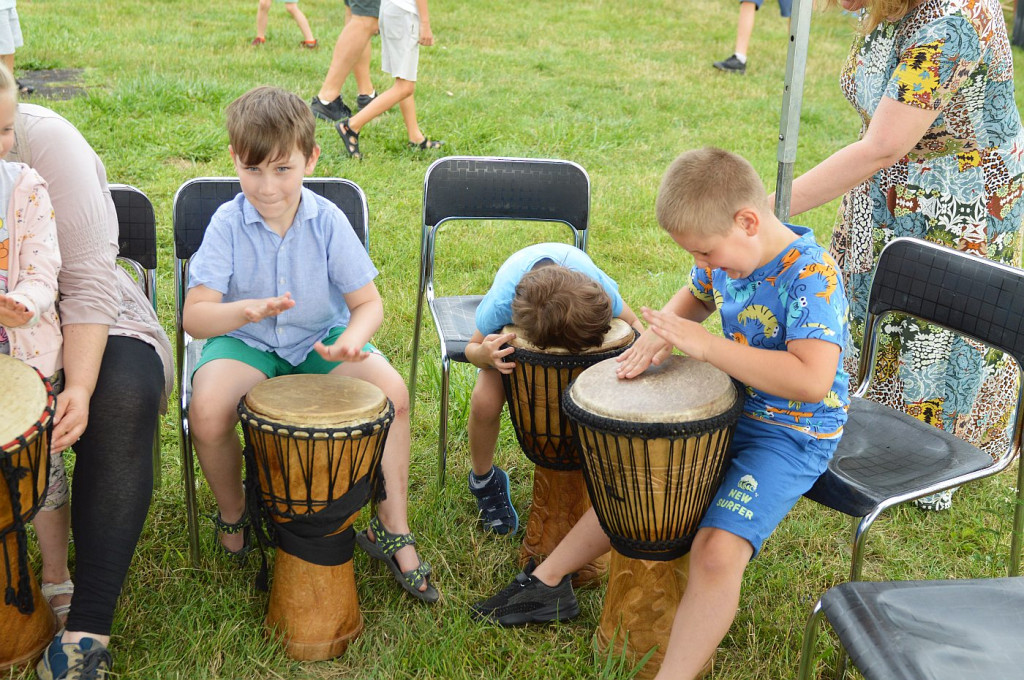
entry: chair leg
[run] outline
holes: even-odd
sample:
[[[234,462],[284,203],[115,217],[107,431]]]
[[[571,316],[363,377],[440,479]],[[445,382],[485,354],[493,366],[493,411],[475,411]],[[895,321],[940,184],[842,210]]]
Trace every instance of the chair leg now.
[[[191,438],[186,415],[181,421],[180,431],[181,443],[181,451],[186,511],[187,528],[189,539],[190,556],[193,567],[198,568],[199,564],[199,541],[198,514],[194,470],[194,459]]]
[[[1016,503],[1014,511],[1013,530],[1011,538],[1011,547],[1010,562],[1008,571],[1010,577],[1019,575],[1022,535],[1024,528],[1024,462],[1018,456],[1018,477]]]
[[[153,487],[154,491],[159,490],[162,480],[161,456],[160,443],[160,419],[158,415],[157,420],[157,424],[154,437],[153,456]]]
[[[816,603],[809,617],[805,628],[797,680],[810,680],[814,672],[816,661],[816,645],[819,623],[823,614],[820,598]]]
[[[438,448],[438,492],[443,488],[445,481],[447,445],[448,408],[449,398],[450,360],[448,356],[441,356],[441,380],[440,413]]]

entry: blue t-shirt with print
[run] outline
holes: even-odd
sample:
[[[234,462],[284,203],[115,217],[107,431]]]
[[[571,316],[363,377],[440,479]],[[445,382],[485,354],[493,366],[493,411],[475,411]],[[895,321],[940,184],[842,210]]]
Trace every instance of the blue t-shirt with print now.
[[[617,283],[598,268],[586,253],[572,245],[561,243],[540,243],[521,249],[508,258],[499,269],[491,286],[478,307],[475,318],[477,329],[485,335],[498,332],[505,326],[512,323],[512,305],[516,287],[523,276],[542,260],[548,260],[572,270],[581,272],[599,283],[612,300],[612,317],[618,317],[622,312],[624,305]]]
[[[800,339],[817,339],[839,345],[840,356],[832,388],[823,401],[815,403],[794,402],[747,386],[744,411],[747,416],[766,422],[787,426],[820,438],[838,437],[846,420],[849,401],[849,377],[843,368],[842,356],[848,341],[848,304],[837,264],[824,248],[817,244],[810,229],[786,224],[799,237],[771,261],[743,279],[731,279],[721,269],[693,268],[689,291],[702,302],[713,302],[720,313],[723,333],[733,341],[764,349],[785,351],[787,342]]]

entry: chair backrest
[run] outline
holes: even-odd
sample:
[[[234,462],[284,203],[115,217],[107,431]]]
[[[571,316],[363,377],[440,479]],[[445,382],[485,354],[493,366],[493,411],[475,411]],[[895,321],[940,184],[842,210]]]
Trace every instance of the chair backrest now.
[[[155,309],[156,301],[157,237],[155,213],[151,202],[142,191],[130,185],[118,184],[110,184],[109,189],[116,211],[119,229],[118,243],[119,247],[118,258],[134,271],[138,282]]]
[[[913,238],[898,238],[890,242],[882,251],[872,280],[865,337],[873,344],[862,353],[861,376],[866,375],[863,362],[870,361],[873,352],[874,330],[885,315],[891,312],[905,313],[981,342],[1012,356],[1020,366],[1024,366],[1024,270]]]

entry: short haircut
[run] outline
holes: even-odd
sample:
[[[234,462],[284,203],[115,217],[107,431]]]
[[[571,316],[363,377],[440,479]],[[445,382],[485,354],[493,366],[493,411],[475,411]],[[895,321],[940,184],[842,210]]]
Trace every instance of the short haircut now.
[[[609,296],[598,282],[583,273],[558,265],[539,267],[526,273],[517,285],[512,305],[513,323],[521,329],[529,341],[539,348],[561,347],[574,355],[587,348],[600,346],[606,333],[611,329],[612,304]]]
[[[0,61],[0,96],[6,97],[10,97],[16,102],[18,98],[18,89],[17,82],[9,69]]]
[[[316,144],[315,135],[315,120],[308,105],[297,95],[272,86],[261,86],[247,92],[232,102],[226,109],[226,123],[231,147],[242,164],[249,165],[258,165],[268,159],[275,160],[288,157],[295,148],[299,149],[307,160],[311,157]]]
[[[739,155],[714,147],[706,147],[685,152],[675,159],[666,171],[661,182],[656,203],[656,213],[659,224],[670,233],[691,233],[703,236],[720,235],[730,230],[734,215],[744,207],[753,207],[760,211],[770,211],[763,183],[751,164]]]

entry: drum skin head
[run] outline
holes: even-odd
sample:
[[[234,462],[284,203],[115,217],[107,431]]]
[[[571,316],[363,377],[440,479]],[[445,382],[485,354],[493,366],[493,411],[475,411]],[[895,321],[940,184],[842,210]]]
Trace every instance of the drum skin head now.
[[[0,398],[0,447],[4,447],[17,437],[24,434],[38,422],[47,405],[47,390],[37,371],[20,360],[4,355],[0,355]]]
[[[606,352],[626,345],[634,339],[634,332],[631,326],[621,319],[613,317],[610,330],[605,334],[601,345],[584,349],[579,355],[596,354]],[[502,329],[502,333],[515,333],[517,337],[507,344],[514,347],[533,352],[546,353],[556,355],[570,355],[569,351],[560,347],[549,347],[542,349],[531,343],[519,327],[512,325],[507,325]]]
[[[596,415],[634,423],[685,423],[717,416],[729,410],[736,400],[736,388],[728,375],[710,364],[680,355],[672,355],[658,366],[652,365],[641,375],[629,380],[618,378],[616,374],[618,363],[614,358],[600,362],[582,372],[571,387],[570,396],[577,406]]]
[[[340,427],[372,421],[387,408],[387,399],[382,390],[368,382],[352,377],[330,374],[326,375],[299,375],[281,376],[264,381],[251,389],[245,398],[245,404],[254,415],[277,422],[283,422],[299,427]]]

